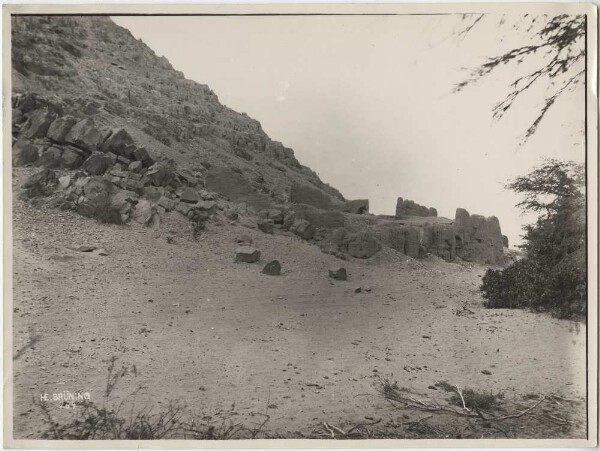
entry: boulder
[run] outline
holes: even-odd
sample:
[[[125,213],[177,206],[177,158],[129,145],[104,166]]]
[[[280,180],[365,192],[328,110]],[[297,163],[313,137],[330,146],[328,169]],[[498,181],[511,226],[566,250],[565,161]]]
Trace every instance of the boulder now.
[[[343,238],[342,250],[354,257],[364,259],[369,258],[381,250],[381,245],[377,239],[369,232],[360,232],[348,234]]]
[[[66,169],[73,170],[78,168],[84,163],[84,158],[81,153],[71,148],[65,148],[62,153],[59,160],[60,167]]]
[[[289,230],[295,234],[303,239],[307,240],[312,239],[316,231],[314,226],[308,221],[303,219],[297,219],[292,225]]]
[[[91,152],[98,150],[100,144],[102,139],[102,136],[100,132],[95,126],[93,120],[88,118],[77,122],[70,130],[67,134],[64,141],[85,150]]]
[[[54,112],[48,109],[38,109],[32,113],[24,126],[22,133],[23,136],[32,139],[45,137],[50,126],[57,116]]]
[[[163,165],[155,164],[146,172],[145,177],[155,186],[160,186],[164,187],[169,185],[174,180],[175,174],[173,170]]]
[[[58,168],[61,164],[61,157],[63,150],[57,147],[51,146],[43,151],[38,159],[36,160],[35,165],[50,168]]]
[[[257,223],[258,229],[265,233],[272,234],[273,234],[274,228],[274,223],[273,221],[268,219],[263,219],[265,220],[259,220]]]
[[[182,202],[191,203],[196,203],[200,201],[200,197],[197,191],[191,188],[185,188],[182,192],[179,197]]]
[[[269,275],[276,276],[280,275],[281,271],[281,265],[278,260],[272,260],[263,267],[262,273],[265,274]]]
[[[76,207],[76,212],[83,216],[95,218],[102,222],[119,224],[123,223],[123,218],[121,212],[111,203],[111,197],[115,191],[115,187],[110,181],[98,176],[90,177],[88,182],[83,187],[83,198]]]
[[[507,248],[509,247],[509,240],[507,236],[506,235],[502,235],[502,239],[503,245],[506,249]]]
[[[28,178],[22,186],[23,190],[23,196],[26,198],[31,198],[41,196],[46,196],[52,193],[57,180],[57,176],[55,172],[46,168],[41,171],[34,174]]]
[[[133,149],[129,152],[124,151],[129,146],[134,145],[134,140],[125,129],[121,128],[112,131],[111,133],[101,146],[101,150],[105,152],[111,152],[117,155],[122,156],[128,158],[134,154]]]
[[[259,261],[261,253],[261,251],[249,246],[241,246],[236,249],[235,254],[235,261],[238,262],[253,263]]]
[[[111,167],[112,163],[110,156],[101,152],[95,151],[82,163],[81,169],[87,174],[95,176],[104,174],[107,170]]]
[[[329,277],[334,279],[337,280],[346,281],[347,279],[347,272],[345,268],[341,267],[336,267],[338,268],[333,268],[328,270]]]
[[[46,136],[56,143],[63,144],[67,135],[77,121],[74,117],[70,116],[64,116],[60,117],[53,121],[49,128]]]
[[[39,156],[38,149],[36,146],[25,140],[18,140],[13,144],[12,148],[13,166],[22,166],[28,164],[35,163]]]

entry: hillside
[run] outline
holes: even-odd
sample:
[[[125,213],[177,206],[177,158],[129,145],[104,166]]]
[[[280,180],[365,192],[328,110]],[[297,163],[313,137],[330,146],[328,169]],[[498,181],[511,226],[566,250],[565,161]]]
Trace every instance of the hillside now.
[[[109,17],[14,17],[12,25],[13,94],[37,92],[61,104],[65,113],[78,118],[91,117],[98,127],[124,127],[131,136],[159,159],[171,160],[201,178],[207,166],[227,166],[243,171],[255,190],[284,201],[293,181],[304,182],[320,188],[335,198],[344,199],[339,192],[323,183],[314,172],[297,161],[292,150],[268,137],[258,121],[221,105],[217,96],[209,87],[184,78],[164,57],[160,58],[142,42],[134,38],[128,30],[118,26]]]

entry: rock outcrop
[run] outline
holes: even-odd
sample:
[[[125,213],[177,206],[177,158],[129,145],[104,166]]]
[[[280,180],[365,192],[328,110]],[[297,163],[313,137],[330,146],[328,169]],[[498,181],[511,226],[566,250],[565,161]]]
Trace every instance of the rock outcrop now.
[[[500,264],[503,259],[503,240],[499,220],[494,216],[486,218],[480,215],[470,215],[466,209],[457,208],[454,224],[454,231],[456,243],[456,252],[457,256],[466,261],[474,261],[486,264]]]
[[[293,183],[290,192],[290,202],[297,204],[306,204],[324,210],[328,210],[334,208],[334,201],[332,197],[320,189],[316,187],[305,184],[297,183]]]
[[[397,198],[396,211],[395,217],[400,219],[410,217],[418,216],[420,217],[437,216],[437,210],[434,208],[429,208],[418,204],[411,200],[405,200],[401,197]]]

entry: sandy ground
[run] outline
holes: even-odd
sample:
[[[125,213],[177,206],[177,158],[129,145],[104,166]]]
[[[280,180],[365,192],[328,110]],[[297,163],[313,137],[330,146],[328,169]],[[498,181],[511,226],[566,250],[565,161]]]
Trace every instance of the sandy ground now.
[[[14,361],[14,438],[36,438],[44,428],[39,410],[32,403],[43,394],[82,390],[98,401],[105,391],[108,360],[117,355],[119,364],[135,365],[138,375],[127,375],[114,392],[115,397],[124,397],[140,385],[144,387],[135,398],[136,405],[166,405],[169,400],[181,400],[193,409],[210,415],[233,408],[242,421],[253,421],[252,413],[268,411],[271,416],[268,430],[283,434],[304,430],[325,420],[338,425],[388,415],[391,408],[374,389],[379,376],[392,376],[402,387],[436,396],[428,387],[440,380],[477,389],[504,393],[508,399],[530,393],[555,393],[582,400],[585,396],[585,325],[525,311],[483,309],[477,287],[486,268],[447,263],[437,259],[414,261],[392,251],[382,251],[371,259],[342,262],[294,236],[266,235],[237,224],[211,225],[198,241],[192,240],[189,223],[175,213],[157,229],[99,224],[69,212],[39,209],[14,200],[13,353],[20,356]],[[250,234],[263,255],[260,264],[233,263],[235,239],[242,234]],[[349,270],[349,281],[331,281],[327,276],[327,268],[341,264]],[[260,274],[263,264],[273,258],[282,262],[283,274],[277,277]],[[68,246],[93,245],[108,250],[107,256],[71,251]],[[462,316],[455,313],[466,302],[473,315]],[[33,347],[25,347],[34,335],[40,339]],[[50,403],[51,410],[60,415],[58,403]],[[166,235],[174,236],[174,244],[167,243]],[[359,286],[372,291],[353,292]]]

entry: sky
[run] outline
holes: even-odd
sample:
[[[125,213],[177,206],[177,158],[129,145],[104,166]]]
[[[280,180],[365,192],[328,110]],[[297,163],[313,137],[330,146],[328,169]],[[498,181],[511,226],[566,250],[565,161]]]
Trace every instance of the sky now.
[[[468,77],[469,70],[503,51],[531,42],[525,27],[512,28],[521,18],[488,14],[467,35],[457,36],[466,23],[457,15],[429,16],[162,17],[114,17],[116,23],[127,28],[188,78],[210,86],[222,103],[259,121],[270,138],[294,149],[298,161],[316,171],[323,181],[339,189],[347,199],[369,198],[371,213],[393,215],[398,196],[438,210],[438,215],[453,218],[457,207],[466,208],[470,213],[497,217],[511,244],[519,244],[522,226],[535,220],[514,207],[521,197],[505,189],[508,180],[527,173],[546,158],[583,161],[584,91],[581,87],[559,98],[532,138],[520,147],[521,138],[538,113],[547,94],[548,82],[528,91],[502,119],[493,121],[492,106],[506,96],[509,84],[536,62],[531,60],[514,67],[507,65],[459,93],[453,93],[454,86]]]

